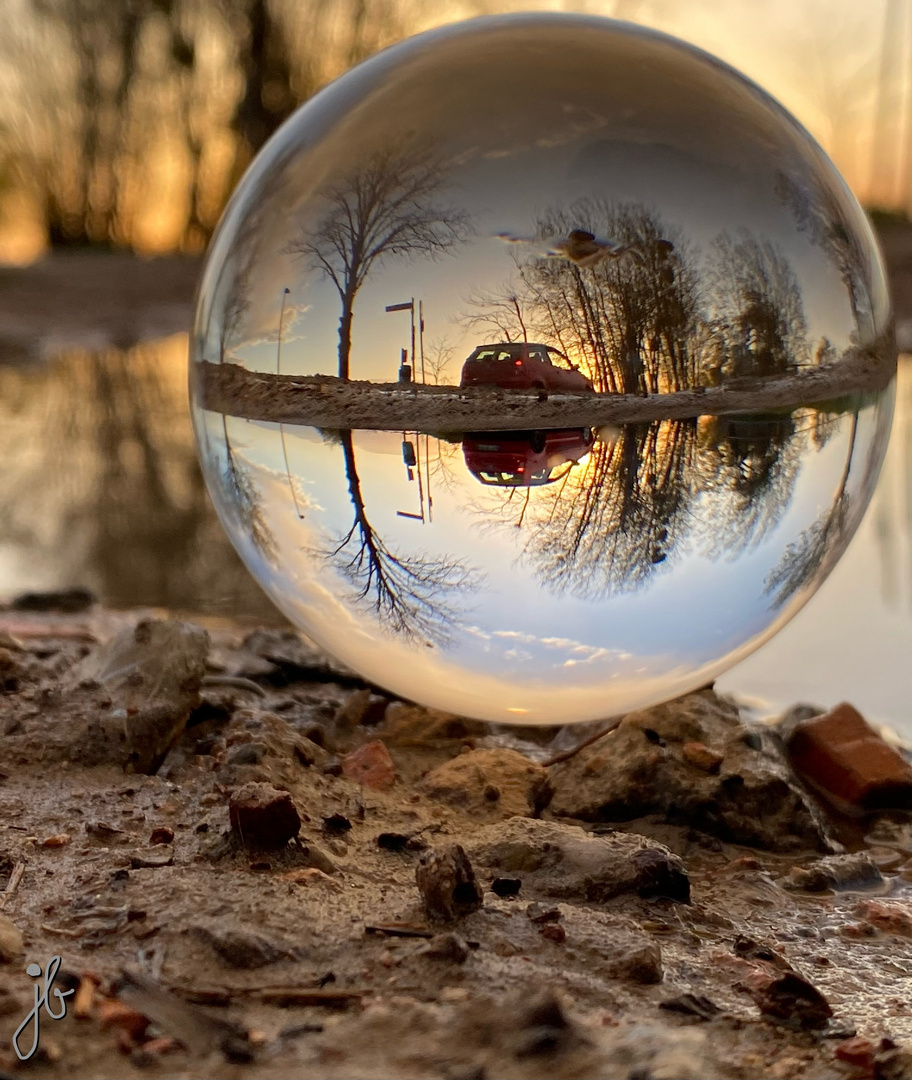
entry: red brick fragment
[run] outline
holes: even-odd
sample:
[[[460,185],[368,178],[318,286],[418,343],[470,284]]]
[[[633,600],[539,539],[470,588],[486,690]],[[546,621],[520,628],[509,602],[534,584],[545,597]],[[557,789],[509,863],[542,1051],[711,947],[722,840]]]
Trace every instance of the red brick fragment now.
[[[912,808],[912,765],[880,736],[850,704],[842,703],[826,714],[804,721],[795,727],[788,741],[788,751],[792,766],[802,778],[841,809],[861,811],[889,808]]]
[[[345,756],[342,761],[343,775],[349,779],[361,784],[365,787],[377,790],[386,790],[393,786],[396,778],[394,765],[386,746],[382,740],[376,739],[368,742]]]
[[[98,1007],[98,1016],[103,1028],[112,1027],[124,1032],[130,1040],[140,1040],[151,1022],[145,1015],[128,1005],[116,999],[104,999]]]
[[[872,1070],[875,1062],[876,1048],[871,1041],[861,1036],[855,1036],[839,1043],[835,1050],[836,1058],[856,1067]]]

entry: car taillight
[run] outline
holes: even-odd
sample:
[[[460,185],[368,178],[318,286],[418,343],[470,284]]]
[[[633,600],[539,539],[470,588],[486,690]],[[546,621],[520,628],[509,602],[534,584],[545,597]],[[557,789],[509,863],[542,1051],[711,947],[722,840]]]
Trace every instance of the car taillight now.
[[[519,475],[524,474],[525,470],[524,467],[519,466],[516,471]]]
[[[518,359],[514,361],[514,366],[518,367],[522,367],[523,363],[522,359]]]

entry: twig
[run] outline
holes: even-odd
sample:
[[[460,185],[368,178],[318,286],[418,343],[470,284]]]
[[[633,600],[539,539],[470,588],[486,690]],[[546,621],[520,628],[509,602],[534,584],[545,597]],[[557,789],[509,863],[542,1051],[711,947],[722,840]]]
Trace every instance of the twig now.
[[[553,765],[567,760],[574,756],[580,751],[602,738],[616,729],[620,723],[623,717],[618,717],[610,722],[607,727],[581,741],[574,747],[569,750],[558,753],[540,763],[545,767],[549,767]]]
[[[5,888],[3,896],[0,899],[0,910],[4,907],[9,897],[15,893],[18,888],[24,874],[25,866],[25,862],[21,861],[15,865]]]
[[[42,923],[39,928],[49,934],[76,939],[84,936],[85,931],[81,929],[77,930],[69,929],[61,927],[56,927]]]
[[[249,679],[243,677],[223,675],[210,675],[203,677],[201,685],[205,688],[212,687],[216,688],[221,687],[242,690],[252,693],[262,698],[266,698],[266,692],[260,685]]]

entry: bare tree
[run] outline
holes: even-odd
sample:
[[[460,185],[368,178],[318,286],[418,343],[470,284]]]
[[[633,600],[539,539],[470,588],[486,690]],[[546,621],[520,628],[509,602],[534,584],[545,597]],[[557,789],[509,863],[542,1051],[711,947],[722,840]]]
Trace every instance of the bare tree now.
[[[555,346],[578,360],[599,392],[651,393],[693,385],[694,360],[688,343],[698,319],[698,281],[681,238],[646,207],[631,203],[615,204],[599,198],[584,198],[569,205],[548,208],[535,223],[537,238],[608,235],[611,247],[629,252],[631,257],[603,258],[592,264],[557,255],[566,246],[563,239],[547,254],[515,259],[518,268],[513,278],[492,291],[477,291],[468,298],[469,309],[462,318],[466,325],[491,330],[509,340],[534,338]]]
[[[428,149],[403,144],[378,151],[349,176],[327,188],[322,194],[328,210],[316,227],[305,229],[287,250],[302,257],[308,269],[318,271],[334,285],[342,305],[338,336],[338,372],[340,379],[349,379],[353,310],[356,296],[373,268],[384,261],[396,258],[434,257],[444,254],[468,234],[468,219],[465,212],[435,200],[445,185],[446,175],[441,159]]]
[[[493,289],[473,289],[466,298],[467,309],[461,320],[467,327],[496,336],[503,342],[521,341],[528,342],[527,315],[524,311],[524,305],[528,302],[525,297],[521,297],[522,287],[514,278]]]
[[[477,571],[455,558],[448,557],[434,558],[418,554],[404,557],[392,551],[374,529],[368,516],[360,482],[351,431],[338,432],[344,455],[346,478],[355,516],[350,529],[328,548],[318,553],[333,562],[353,588],[355,602],[367,602],[374,610],[384,629],[396,634],[433,643],[447,642],[459,624],[459,609],[449,598],[449,594],[471,592],[480,587],[481,578]]]
[[[448,342],[445,337],[439,337],[428,343],[425,350],[424,364],[427,381],[432,384],[439,385],[443,381],[446,372],[453,358],[455,351],[453,345]]]
[[[718,342],[718,355],[722,365],[731,375],[768,375],[782,373],[808,360],[806,324],[801,293],[794,271],[776,244],[760,241],[745,229],[734,236],[724,233],[716,239],[708,276],[711,311],[708,320],[710,332]]]

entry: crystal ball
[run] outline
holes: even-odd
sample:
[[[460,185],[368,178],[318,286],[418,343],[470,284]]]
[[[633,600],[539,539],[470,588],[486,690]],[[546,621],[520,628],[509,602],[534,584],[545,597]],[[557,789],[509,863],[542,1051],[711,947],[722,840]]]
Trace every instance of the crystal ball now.
[[[837,171],[806,131],[766,93],[724,63],[669,36],[603,18],[561,14],[525,14],[469,20],[408,39],[349,71],[300,108],[262,149],[235,192],[210,249],[191,342],[190,387],[199,455],[213,503],[238,552],[278,608],[319,646],[384,691],[429,707],[491,721],[531,724],[590,720],[657,703],[706,684],[762,644],[808,600],[845,550],[873,491],[890,427],[895,359],[884,271],[866,218]]]

